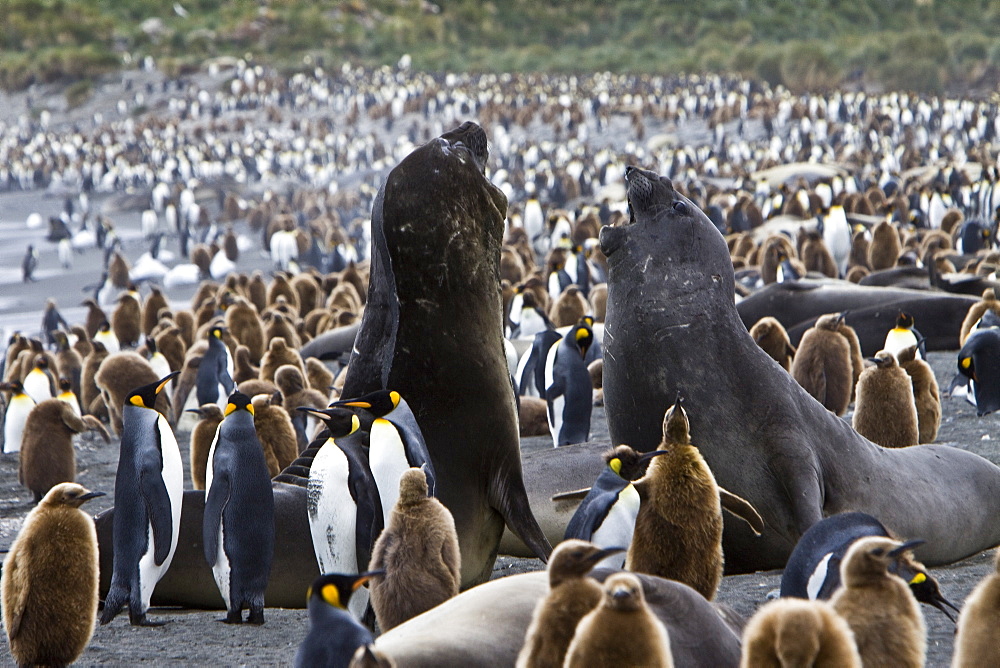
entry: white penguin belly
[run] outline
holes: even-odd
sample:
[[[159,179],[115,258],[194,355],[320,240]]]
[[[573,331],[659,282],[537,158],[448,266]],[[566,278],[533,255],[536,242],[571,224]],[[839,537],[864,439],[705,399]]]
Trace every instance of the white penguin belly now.
[[[547,391],[554,381],[554,368],[559,347],[561,341],[557,340],[552,345],[547,352],[544,364],[544,383],[546,390],[546,400],[549,404],[549,410],[547,410],[547,414],[549,425],[554,447],[558,446],[560,433],[563,420],[563,411],[565,404],[564,393],[554,400],[550,401],[547,396]]]
[[[226,554],[224,548],[224,531],[223,522],[219,521],[217,551],[215,563],[212,568],[213,576],[228,611],[231,611],[230,584],[231,568]]]
[[[24,391],[36,404],[53,397],[49,379],[44,373],[34,370],[27,375],[23,382],[23,387]]]
[[[621,547],[627,549],[630,545],[633,537],[636,519],[639,510],[640,500],[638,493],[630,483],[619,494],[618,501],[614,504],[602,523],[592,535],[591,542],[602,548]],[[594,567],[603,567],[617,569],[624,568],[626,553],[613,554],[600,562]]]
[[[7,408],[4,425],[4,453],[15,453],[20,452],[25,424],[28,416],[35,404],[29,397],[25,396],[13,398]]]
[[[407,459],[404,446],[394,426],[386,420],[380,418],[373,422],[370,435],[371,445],[369,455],[371,470],[379,492],[385,525],[387,526],[389,517],[399,495],[399,479],[410,466]]]
[[[161,475],[165,485],[170,502],[172,523],[171,532],[171,544],[167,557],[162,565],[163,573],[168,568],[173,558],[178,542],[179,535],[184,482],[184,472],[179,448],[167,420],[160,414],[157,419],[157,425],[160,431],[161,451],[163,464]]]
[[[813,572],[808,579],[806,588],[808,599],[813,600],[817,598],[822,587],[828,576],[828,564],[834,553],[828,553],[818,562]]]
[[[527,396],[538,397],[539,393],[536,386],[533,378],[529,378],[525,384],[524,375],[526,371],[526,367],[531,354],[530,347],[521,357],[518,364],[515,376],[515,381],[518,389],[522,396]]]

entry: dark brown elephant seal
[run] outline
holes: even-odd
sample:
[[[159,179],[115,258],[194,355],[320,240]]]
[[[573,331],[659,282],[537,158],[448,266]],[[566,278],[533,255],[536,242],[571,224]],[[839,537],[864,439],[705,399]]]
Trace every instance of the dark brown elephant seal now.
[[[473,588],[387,632],[377,639],[376,647],[394,660],[397,665],[412,668],[493,668],[497,666],[513,666],[521,648],[536,604],[548,591],[548,573],[534,572],[504,577]],[[725,623],[717,610],[699,594],[684,584],[643,574],[635,574],[642,582],[647,605],[666,626],[675,667],[710,667],[738,666],[740,657],[740,637]],[[592,575],[601,582],[615,571],[597,568]]]
[[[264,603],[269,607],[305,608],[307,589],[319,574],[306,513],[306,488],[277,482],[272,482],[275,505],[275,552]],[[152,599],[153,606],[180,606],[188,608],[226,609],[216,586],[212,571],[205,560],[202,538],[205,493],[201,491],[185,491],[182,504],[181,525],[177,548],[170,568],[156,586]],[[100,596],[102,600],[107,593],[112,573],[113,552],[112,529],[114,508],[95,516],[100,554]]]
[[[483,168],[488,155],[486,134],[480,126],[468,122],[415,150],[390,172],[373,205],[371,276],[367,303],[341,396],[350,399],[382,388],[398,391],[411,407],[431,455],[437,480],[437,496],[454,515],[462,559],[462,585],[466,587],[489,579],[505,522],[542,558],[551,550],[531,512],[522,479],[516,409],[504,351],[499,261],[507,203],[505,196],[484,177]]]
[[[625,226],[602,228],[600,242],[609,264],[609,292],[605,339],[604,392],[611,440],[647,452],[658,445],[663,414],[681,391],[689,417],[692,435],[720,485],[751,502],[768,527],[758,539],[727,517],[724,542],[727,565],[736,571],[782,567],[801,533],[825,516],[849,510],[870,513],[897,535],[927,539],[916,555],[926,565],[950,563],[1000,543],[1000,469],[981,457],[947,446],[927,445],[891,450],[873,445],[815,401],[749,337],[734,304],[734,273],[725,241],[703,212],[674,190],[670,181],[651,172],[628,167],[625,174],[632,218]]]

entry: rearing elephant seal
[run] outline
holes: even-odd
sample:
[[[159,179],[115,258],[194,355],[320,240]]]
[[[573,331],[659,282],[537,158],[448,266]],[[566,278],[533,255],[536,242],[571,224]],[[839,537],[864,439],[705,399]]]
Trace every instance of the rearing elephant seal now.
[[[604,393],[611,441],[647,451],[658,445],[662,416],[681,390],[691,414],[690,431],[720,485],[754,504],[768,527],[759,539],[727,518],[724,539],[727,566],[736,571],[782,567],[801,533],[825,516],[844,511],[866,512],[878,518],[897,536],[918,536],[927,540],[916,556],[927,565],[950,563],[1000,543],[1000,469],[981,457],[952,447],[929,445],[892,450],[877,447],[827,411],[751,340],[734,305],[734,273],[725,240],[704,213],[676,192],[667,178],[636,168],[625,169],[631,219],[626,225],[602,228],[600,242],[609,264],[609,289],[605,335]]]
[[[368,300],[341,395],[349,399],[381,388],[398,391],[411,407],[430,452],[437,478],[437,495],[454,516],[460,543],[463,587],[489,579],[505,521],[538,556],[545,557],[551,549],[531,512],[522,478],[516,412],[504,351],[499,262],[507,198],[484,177],[484,165],[488,155],[486,133],[470,121],[413,151],[390,172],[373,205],[372,228],[373,252]]]

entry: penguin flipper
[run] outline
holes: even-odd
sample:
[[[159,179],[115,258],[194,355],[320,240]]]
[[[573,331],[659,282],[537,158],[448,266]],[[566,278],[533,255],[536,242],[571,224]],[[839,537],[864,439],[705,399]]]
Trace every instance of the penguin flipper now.
[[[722,507],[733,515],[747,522],[756,535],[760,536],[765,526],[763,520],[752,504],[737,495],[733,494],[721,487],[718,487],[719,496]]]
[[[5,614],[4,622],[9,639],[13,640],[17,637],[27,601],[30,593],[30,579],[19,574],[19,562],[18,558],[22,551],[30,549],[27,542],[20,546],[18,551],[10,552],[3,564],[5,579],[11,582],[18,582],[19,586],[7,588],[4,593]]]
[[[106,443],[110,443],[111,437],[106,427],[98,419],[91,415],[85,415],[82,419],[90,431],[95,431],[99,433]]]
[[[591,490],[589,487],[582,489],[559,493],[552,495],[550,500],[554,502],[563,501],[580,500],[584,499]]]
[[[235,384],[228,371],[226,360],[226,356],[220,356],[218,366],[218,378],[226,392],[227,396],[233,392],[235,388]]]
[[[165,484],[159,470],[151,471],[147,469],[140,474],[140,489],[145,505],[146,512],[152,528],[152,536],[154,543],[154,561],[157,566],[162,565],[168,556],[172,541],[172,528],[171,502]]]
[[[545,391],[550,424],[554,424],[556,420],[554,411],[555,409],[553,402],[565,393],[565,382],[561,379],[556,379]]]
[[[203,544],[205,557],[209,566],[215,566],[218,555],[218,545],[219,527],[222,521],[223,512],[228,503],[230,495],[230,481],[228,473],[220,470],[213,478],[211,487],[206,497],[203,526]]]

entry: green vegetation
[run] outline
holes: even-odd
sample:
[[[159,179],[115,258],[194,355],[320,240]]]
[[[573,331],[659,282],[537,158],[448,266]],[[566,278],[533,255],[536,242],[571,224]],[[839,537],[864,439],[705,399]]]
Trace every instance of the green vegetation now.
[[[621,0],[488,0],[179,0],[186,17],[174,11],[172,0],[0,0],[0,86],[16,90],[32,83],[89,79],[150,55],[177,72],[213,56],[251,54],[255,60],[290,69],[301,67],[305,56],[324,57],[329,63],[392,64],[408,52],[416,68],[432,70],[673,73],[677,71],[732,70],[798,89],[825,89],[859,75],[868,83],[930,92],[993,88],[1000,77],[1000,4],[992,0]]]

